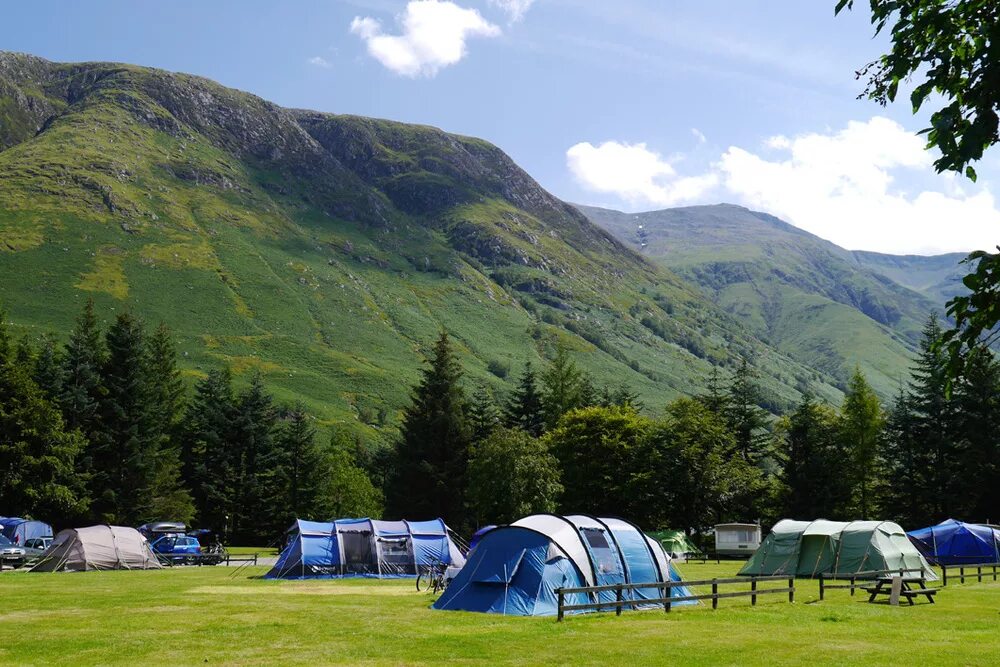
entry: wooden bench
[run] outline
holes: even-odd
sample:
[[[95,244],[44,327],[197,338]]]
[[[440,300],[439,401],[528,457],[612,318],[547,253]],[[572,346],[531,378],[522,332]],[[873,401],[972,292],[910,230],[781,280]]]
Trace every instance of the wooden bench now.
[[[862,588],[869,594],[869,602],[873,603],[880,594],[890,596],[890,603],[894,603],[892,586],[894,579],[900,579],[900,586],[895,595],[906,599],[909,605],[914,605],[914,599],[919,596],[925,596],[930,604],[934,604],[934,596],[938,593],[938,589],[927,589],[925,577],[915,578],[883,577],[876,580],[876,585]],[[916,584],[920,588],[911,588],[911,584]]]

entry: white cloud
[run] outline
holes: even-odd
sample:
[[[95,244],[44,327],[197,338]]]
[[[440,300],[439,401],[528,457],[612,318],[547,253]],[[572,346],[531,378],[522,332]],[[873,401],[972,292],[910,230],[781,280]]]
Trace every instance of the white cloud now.
[[[385,34],[379,20],[369,17],[355,17],[350,26],[351,31],[365,41],[369,53],[387,68],[398,74],[409,77],[434,76],[441,68],[458,63],[466,54],[466,40],[471,37],[493,37],[500,34],[500,29],[483,18],[476,9],[463,8],[447,0],[410,0],[399,20],[403,32],[398,35]]]
[[[850,122],[845,129],[835,132],[806,134],[794,137],[771,137],[763,143],[768,151],[777,154],[772,160],[735,146],[727,149],[716,166],[723,176],[724,186],[749,206],[777,215],[802,228],[844,247],[898,253],[932,253],[994,247],[1000,240],[1000,215],[993,195],[986,187],[976,186],[973,194],[947,177],[933,177],[932,156],[924,150],[924,140],[888,118],[875,117],[867,122]],[[911,192],[898,186],[897,177],[912,182],[940,181],[942,187]]]
[[[715,186],[718,180],[715,174],[680,178],[671,164],[657,153],[648,149],[644,143],[632,144],[608,141],[596,146],[584,141],[573,146],[566,153],[568,167],[584,187],[598,192],[615,194],[634,206],[639,205],[671,206],[697,199]]]
[[[490,0],[490,4],[499,7],[508,14],[512,23],[522,19],[535,0]]]
[[[315,56],[308,59],[307,63],[318,67],[325,68],[331,68],[332,64],[324,58],[320,56]]]
[[[703,132],[696,128],[691,128],[691,133],[696,139],[699,144],[703,144],[707,142],[707,138]]]

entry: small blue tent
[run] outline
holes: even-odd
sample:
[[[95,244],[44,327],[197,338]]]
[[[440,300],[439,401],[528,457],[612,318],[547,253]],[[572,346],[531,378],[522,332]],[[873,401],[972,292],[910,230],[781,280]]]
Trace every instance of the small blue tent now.
[[[288,531],[289,539],[273,568],[264,577],[292,579],[359,576],[385,578],[414,576],[418,573],[439,565],[461,567],[466,560],[452,538],[449,529],[441,518],[427,521],[385,521],[364,519],[342,519],[331,522],[317,522],[297,520]]]
[[[27,519],[16,517],[0,517],[0,531],[8,540],[17,545],[23,546],[27,540],[39,537],[53,537],[53,532],[52,527],[48,524],[41,521]]]
[[[939,524],[906,533],[908,538],[921,553],[932,563],[947,565],[956,565],[1000,562],[1000,531],[989,526],[966,523],[952,519],[947,519]]]
[[[468,561],[434,605],[434,609],[459,610],[530,616],[554,615],[558,611],[556,589],[622,583],[653,583],[681,580],[660,545],[631,524],[620,519],[600,518],[581,515],[562,516],[542,514],[525,517],[509,525],[495,528],[485,533],[474,550],[470,552]],[[626,592],[627,600],[648,600],[661,597],[661,589],[651,587]],[[583,604],[591,601],[586,594],[567,595],[566,604]],[[690,592],[683,586],[671,590],[671,597],[689,596]],[[615,593],[611,591],[599,594],[598,601],[614,601]]]

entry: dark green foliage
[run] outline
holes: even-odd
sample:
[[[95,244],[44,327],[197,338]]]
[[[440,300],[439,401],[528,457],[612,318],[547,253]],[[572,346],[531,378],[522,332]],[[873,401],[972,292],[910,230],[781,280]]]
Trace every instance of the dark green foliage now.
[[[482,384],[474,394],[470,403],[468,417],[473,441],[479,441],[484,439],[502,424],[500,411],[489,388]]]
[[[959,504],[954,514],[976,521],[995,521],[1000,516],[1000,439],[997,426],[1000,422],[1000,365],[990,352],[978,349],[969,359],[954,389],[957,421],[956,425],[958,456],[957,500]]]
[[[34,365],[32,376],[35,381],[47,399],[51,401],[57,401],[62,394],[66,376],[65,371],[65,364],[55,339],[50,335],[44,335]]]
[[[318,519],[327,520],[348,517],[360,517],[381,518],[383,510],[383,494],[372,482],[364,470],[357,465],[354,453],[351,448],[343,445],[335,436],[331,443],[331,447],[317,475],[320,485],[317,491],[317,501],[313,512]]]
[[[851,515],[866,520],[875,518],[875,488],[883,473],[878,463],[879,446],[884,426],[884,418],[881,403],[859,369],[855,369],[841,411],[841,431],[848,460],[850,477],[853,488],[851,508]]]
[[[285,416],[278,435],[278,447],[283,459],[279,464],[283,472],[281,482],[285,497],[279,506],[284,510],[284,523],[289,523],[297,517],[316,520],[324,518],[315,513],[317,508],[322,481],[323,457],[317,446],[315,429],[310,422],[310,418],[301,405],[296,405]]]
[[[747,462],[755,465],[761,462],[767,454],[770,440],[768,432],[769,422],[768,413],[760,407],[761,394],[756,375],[745,359],[738,368],[729,387],[728,398],[724,407],[724,414],[728,425],[735,435],[735,449]]]
[[[234,539],[249,543],[260,536],[280,534],[286,526],[284,516],[276,510],[281,495],[280,454],[276,441],[278,411],[259,374],[255,374],[251,379],[249,386],[240,393],[236,401],[232,425],[235,447],[234,456],[236,473],[234,485],[235,504],[232,515],[232,530]]]
[[[0,504],[7,514],[37,517],[59,524],[75,520],[84,515],[87,508],[87,498],[79,477],[74,472],[74,462],[84,443],[79,433],[65,430],[59,412],[43,395],[26,370],[9,359],[0,357]],[[0,341],[8,340],[5,318],[0,311]]]
[[[559,495],[562,491],[558,462],[548,449],[545,442],[520,430],[500,427],[491,431],[486,438],[475,443],[469,463],[469,504],[475,526],[509,523],[529,514],[555,511]]]
[[[808,395],[793,414],[783,420],[780,431],[783,437],[782,481],[785,487],[782,501],[783,515],[798,518],[826,518],[836,520],[852,518],[848,515],[851,496],[851,465],[841,432],[840,418],[832,409],[818,404]]]
[[[650,507],[640,489],[648,489],[653,473],[649,465],[649,434],[655,423],[639,415],[632,409],[616,407],[591,407],[571,411],[562,417],[556,428],[546,434],[546,441],[559,462],[564,490],[560,506],[564,513],[586,513],[602,516],[625,516],[646,526],[652,518]]]
[[[435,345],[429,367],[424,370],[422,379],[413,392],[412,404],[405,413],[394,474],[387,490],[387,509],[390,514],[401,516],[442,517],[454,528],[467,526],[465,502],[466,477],[471,435],[467,414],[467,399],[460,384],[461,368],[455,356],[447,333],[442,332]]]
[[[64,418],[69,428],[78,428],[89,439],[93,439],[98,427],[99,419],[98,409],[105,392],[101,379],[101,373],[105,363],[106,351],[94,312],[93,299],[88,299],[83,311],[78,318],[65,349],[64,360],[64,376],[59,401]]]
[[[734,446],[734,436],[723,419],[698,401],[690,399],[679,399],[668,406],[664,420],[657,422],[651,433],[652,455],[650,467],[653,474],[647,481],[646,497],[650,506],[655,508],[653,526],[671,526],[692,533],[707,529],[720,521],[746,521],[748,506],[743,502],[761,488],[762,476],[759,470],[746,463],[741,457],[731,456]]]
[[[563,345],[558,345],[555,357],[547,367],[541,378],[542,394],[542,402],[545,419],[546,428],[553,428],[564,414],[577,408],[584,407],[587,396],[588,385],[583,374],[569,356],[568,351]]]
[[[505,422],[508,427],[521,429],[533,437],[539,437],[545,429],[545,417],[541,394],[538,389],[536,376],[530,362],[528,362],[519,380],[518,385],[507,404],[505,412]]]

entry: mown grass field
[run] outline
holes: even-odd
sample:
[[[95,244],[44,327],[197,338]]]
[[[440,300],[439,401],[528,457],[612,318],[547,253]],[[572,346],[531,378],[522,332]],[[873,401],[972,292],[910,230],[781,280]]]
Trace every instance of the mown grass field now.
[[[762,596],[755,608],[745,598],[722,600],[716,612],[709,605],[666,613],[654,611],[577,616],[558,624],[553,618],[515,618],[431,610],[431,596],[416,592],[411,581],[334,580],[278,583],[247,577],[264,572],[207,567],[161,571],[72,574],[0,574],[0,662],[7,664],[340,664],[365,665],[478,664],[883,664],[996,665],[1000,642],[1000,583],[949,585],[938,597],[938,603],[896,608],[867,604],[864,597],[833,590],[819,603],[817,582],[800,580],[794,605],[781,595]],[[733,575],[736,563],[680,565],[682,575],[690,580]]]

